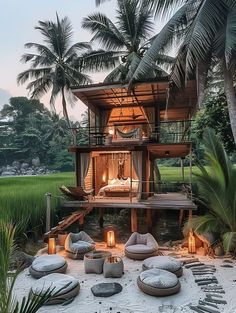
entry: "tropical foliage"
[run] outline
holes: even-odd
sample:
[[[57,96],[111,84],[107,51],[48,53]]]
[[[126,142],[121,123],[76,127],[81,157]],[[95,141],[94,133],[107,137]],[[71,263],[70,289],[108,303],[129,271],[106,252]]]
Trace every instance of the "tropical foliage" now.
[[[139,65],[133,77],[135,79],[148,73],[150,64],[155,64],[160,50],[171,43],[175,40],[179,41],[180,45],[175,63],[172,70],[171,78],[178,86],[182,86],[186,80],[192,77],[196,77],[198,84],[198,96],[199,104],[202,103],[209,70],[213,67],[220,66],[224,80],[225,92],[227,99],[229,114],[234,140],[236,143],[236,100],[233,83],[233,79],[235,71],[236,35],[236,2],[229,0],[200,0],[196,1],[190,0],[163,0],[159,1],[155,0],[148,0],[149,4],[155,14],[175,12],[160,32],[153,41],[152,45]],[[180,6],[176,11],[175,9]]]
[[[34,43],[35,42],[26,43],[25,47],[29,49],[34,49],[36,52],[24,54],[22,57],[22,62],[31,64],[30,69],[27,70],[19,74],[17,79],[18,83],[23,84],[28,81],[30,81],[27,86],[32,98],[40,98],[49,91],[51,91],[50,103],[55,111],[54,105],[56,97],[60,94],[62,102],[63,113],[67,121],[69,127],[70,127],[70,123],[67,110],[67,98],[69,99],[71,104],[73,104],[73,95],[70,90],[70,86],[90,83],[91,81],[88,75],[84,73],[84,69],[79,61],[82,54],[90,50],[90,44],[83,42],[78,42],[74,44],[71,44],[73,33],[71,24],[67,17],[60,19],[57,14],[56,22],[50,21],[39,21],[39,25],[35,29],[39,31],[43,37],[44,44]]]
[[[105,82],[122,81],[127,81],[131,79],[147,50],[150,46],[155,37],[150,38],[154,28],[152,11],[148,5],[148,0],[141,1],[137,0],[118,0],[117,3],[118,6],[115,23],[105,15],[101,13],[94,13],[83,19],[82,27],[89,30],[93,36],[91,42],[99,44],[104,50],[101,49],[93,52],[84,59],[85,64],[91,68],[104,68],[104,60],[106,60],[106,66],[115,67],[105,79]],[[145,72],[145,78],[150,78],[163,76],[167,76],[167,72],[163,69],[168,69],[169,66],[173,64],[174,59],[160,51],[157,55],[156,61],[149,67],[148,74]]]
[[[63,171],[74,170],[74,165],[72,156],[68,153],[67,149],[71,142],[70,133],[65,119],[60,117],[60,115],[50,111],[41,103],[37,100],[32,99],[30,100],[24,97],[14,97],[10,99],[9,104],[6,104],[0,112],[0,118],[6,121],[1,125],[0,140],[0,166],[10,164],[14,161],[26,162],[31,163],[32,158],[39,157],[42,164],[52,169]],[[81,132],[83,127],[87,125],[85,113],[81,122],[74,123],[70,122],[72,126],[78,128],[78,134]],[[78,141],[81,136],[78,135]]]
[[[35,296],[30,293],[19,302],[16,299],[14,292],[14,287],[16,280],[17,276],[19,273],[19,269],[13,270],[11,267],[11,261],[13,254],[16,249],[15,241],[14,239],[16,231],[16,226],[14,226],[9,222],[0,219],[0,247],[1,245],[0,254],[0,286],[1,290],[0,295],[0,309],[1,313],[32,313],[36,312],[51,298],[53,290],[48,289],[45,293],[43,293],[39,296]]]
[[[199,200],[208,208],[208,212],[202,216],[194,217],[192,222],[195,230],[201,233],[208,232],[218,233],[222,240],[226,252],[231,251],[236,249],[236,192],[235,194],[236,186],[236,169],[231,162],[225,151],[223,145],[213,131],[208,129],[205,133],[204,136],[205,158],[208,165],[207,169],[199,163],[200,173],[195,174],[199,192]]]
[[[215,93],[207,96],[205,100],[202,108],[197,112],[192,128],[192,133],[194,141],[201,141],[204,131],[208,127],[212,128],[215,132],[220,138],[225,148],[228,153],[235,152],[235,145],[230,123],[227,103],[225,95],[222,91],[218,93]]]

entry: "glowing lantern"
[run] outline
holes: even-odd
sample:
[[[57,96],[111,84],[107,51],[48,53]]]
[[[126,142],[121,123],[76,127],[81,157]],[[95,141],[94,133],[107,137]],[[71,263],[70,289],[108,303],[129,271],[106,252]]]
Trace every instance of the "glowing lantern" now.
[[[111,137],[114,133],[113,129],[109,129],[109,135],[111,135]]]
[[[105,184],[106,180],[106,174],[104,173],[102,177],[102,180]]]
[[[196,247],[195,238],[193,234],[193,231],[190,231],[189,237],[188,240],[188,252],[191,253],[196,253]]]
[[[56,254],[56,245],[55,238],[49,238],[48,245],[48,254]]]
[[[113,230],[109,230],[107,233],[107,247],[111,248],[115,247],[115,232]]]

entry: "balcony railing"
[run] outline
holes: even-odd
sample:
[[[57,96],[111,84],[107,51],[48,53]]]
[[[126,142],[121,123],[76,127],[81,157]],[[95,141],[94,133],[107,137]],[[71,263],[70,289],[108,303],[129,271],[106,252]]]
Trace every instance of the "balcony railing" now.
[[[192,120],[186,120],[182,121],[166,121],[162,122],[157,126],[153,124],[147,123],[118,124],[105,126],[73,128],[74,138],[74,145],[79,146],[93,146],[116,145],[122,144],[123,145],[135,144],[144,145],[150,143],[177,143],[188,142],[190,141],[191,125]]]

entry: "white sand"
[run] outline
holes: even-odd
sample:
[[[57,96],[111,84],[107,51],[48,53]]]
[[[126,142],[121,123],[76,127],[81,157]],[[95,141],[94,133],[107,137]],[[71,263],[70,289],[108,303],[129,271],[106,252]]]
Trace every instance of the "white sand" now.
[[[115,255],[121,256],[124,262],[125,270],[123,277],[118,279],[104,278],[103,275],[91,274],[85,274],[84,270],[83,261],[67,259],[68,263],[67,275],[71,275],[79,280],[81,288],[80,292],[73,302],[65,306],[58,305],[50,306],[46,306],[39,310],[40,313],[55,312],[78,313],[103,313],[108,312],[119,313],[143,313],[141,312],[156,313],[160,312],[167,313],[181,313],[193,312],[189,307],[190,304],[196,305],[199,299],[204,299],[204,294],[194,281],[194,277],[190,269],[184,269],[184,275],[180,278],[181,286],[181,292],[172,296],[162,298],[158,298],[146,295],[140,291],[136,283],[136,279],[142,268],[142,261],[134,261],[125,257],[123,251],[123,245],[119,245],[115,248],[110,250]],[[212,260],[207,257],[196,256],[207,264],[214,264],[217,269],[215,275],[219,282],[223,287],[226,293],[222,297],[227,301],[227,305],[219,305],[219,311],[222,313],[236,313],[236,282],[232,282],[236,279],[236,261],[233,268],[221,268],[223,260],[219,259]],[[107,298],[94,297],[90,289],[93,285],[102,282],[119,282],[123,287],[122,292],[111,297]],[[19,275],[16,283],[15,290],[17,298],[20,299],[27,294],[36,280],[30,276],[27,269]],[[104,244],[97,244],[96,249],[106,249]],[[63,251],[58,253],[63,255]],[[174,309],[169,306],[174,306]]]

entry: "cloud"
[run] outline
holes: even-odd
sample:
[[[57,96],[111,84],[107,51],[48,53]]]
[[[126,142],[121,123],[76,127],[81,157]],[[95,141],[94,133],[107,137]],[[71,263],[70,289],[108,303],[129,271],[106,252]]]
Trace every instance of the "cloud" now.
[[[8,103],[9,99],[11,96],[11,94],[6,90],[0,88],[0,109],[2,109],[3,105]]]

